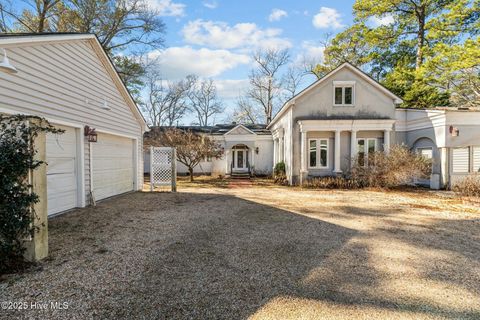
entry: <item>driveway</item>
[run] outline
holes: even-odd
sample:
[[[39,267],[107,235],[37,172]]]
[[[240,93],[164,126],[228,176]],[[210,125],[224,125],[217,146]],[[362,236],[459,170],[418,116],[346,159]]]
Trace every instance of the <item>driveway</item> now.
[[[180,319],[347,319],[480,319],[480,211],[479,206],[464,204],[443,194],[400,192],[354,191],[310,191],[264,184],[228,184],[212,185],[181,184],[178,193],[133,193],[99,203],[95,208],[79,209],[49,221],[51,257],[27,273],[9,277],[0,282],[0,301],[27,302],[28,310],[0,312],[0,319],[34,318]],[[67,309],[55,310],[50,305],[45,311],[37,308],[44,302],[66,303]]]

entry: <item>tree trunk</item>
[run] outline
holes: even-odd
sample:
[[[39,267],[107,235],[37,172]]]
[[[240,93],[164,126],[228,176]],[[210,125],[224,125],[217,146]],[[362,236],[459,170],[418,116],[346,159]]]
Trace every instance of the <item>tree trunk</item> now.
[[[417,13],[417,17],[419,25],[417,36],[417,42],[416,63],[416,70],[419,70],[423,63],[423,52],[425,41],[425,7],[423,6],[418,9]]]
[[[193,182],[194,180],[193,172],[193,168],[191,167],[188,168],[190,177],[190,182]]]

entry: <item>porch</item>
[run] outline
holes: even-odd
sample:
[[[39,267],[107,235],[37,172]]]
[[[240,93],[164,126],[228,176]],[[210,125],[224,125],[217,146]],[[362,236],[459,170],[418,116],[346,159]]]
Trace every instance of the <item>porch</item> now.
[[[383,150],[388,151],[391,143],[391,136],[395,120],[387,119],[347,120],[304,120],[298,121],[300,132],[300,145],[299,174],[300,185],[302,184],[308,176],[324,176],[339,175],[347,172],[352,166],[353,160],[357,158],[364,161],[368,161],[368,154],[376,151]]]

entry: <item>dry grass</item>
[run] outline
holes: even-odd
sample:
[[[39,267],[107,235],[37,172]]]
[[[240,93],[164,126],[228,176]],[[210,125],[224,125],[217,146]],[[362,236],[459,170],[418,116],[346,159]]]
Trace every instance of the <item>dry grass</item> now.
[[[233,319],[480,319],[480,209],[455,198],[449,193],[407,189],[397,190],[314,191],[275,186],[266,181],[220,181],[210,178],[200,178],[193,185],[181,179],[178,193],[135,193],[100,203],[98,207],[79,210],[50,221],[52,257],[40,265],[40,269],[3,281],[0,285],[2,300],[27,301],[70,301],[70,307],[67,311],[47,312],[0,313],[0,318],[11,319],[14,314],[27,317],[58,318]]]

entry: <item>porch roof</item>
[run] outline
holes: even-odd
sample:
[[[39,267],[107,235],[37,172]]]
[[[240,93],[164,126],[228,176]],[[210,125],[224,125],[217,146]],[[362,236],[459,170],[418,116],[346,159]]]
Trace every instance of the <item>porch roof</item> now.
[[[337,119],[333,120],[298,120],[297,123],[299,124],[301,132],[314,131],[349,131],[372,130],[393,130],[393,126],[395,122],[395,119]]]

